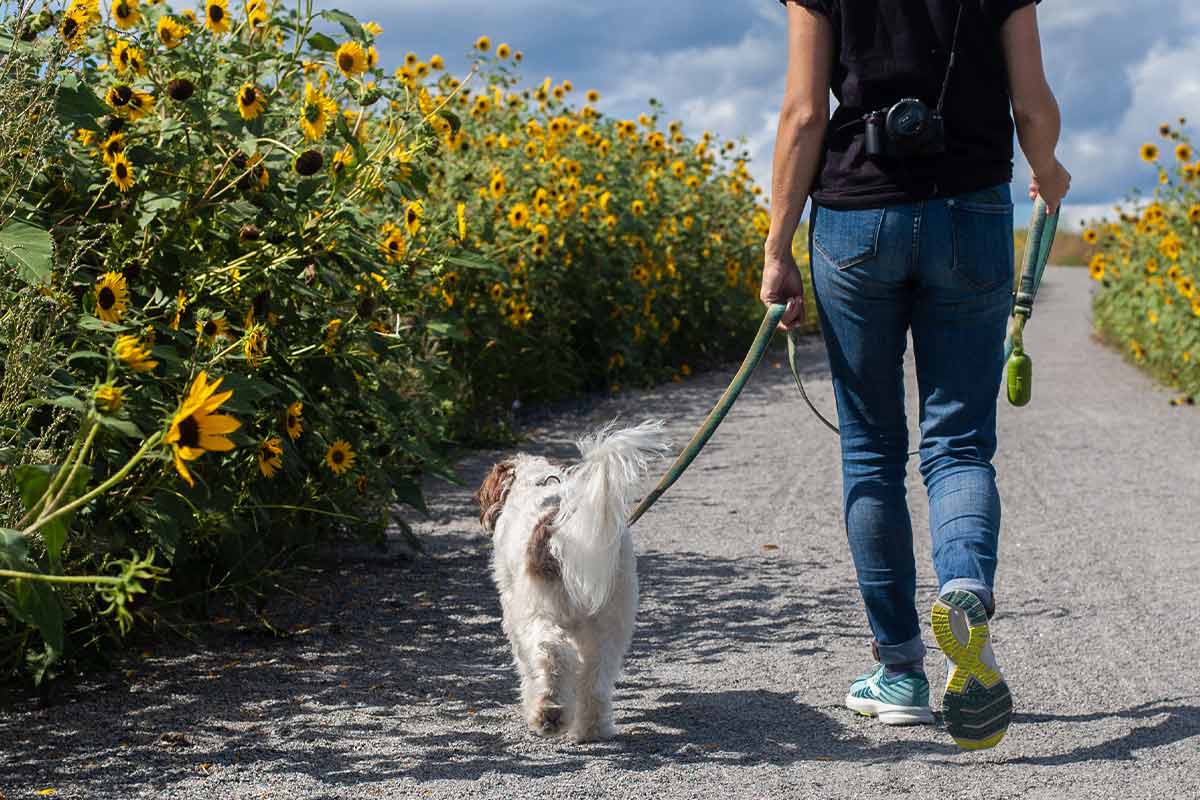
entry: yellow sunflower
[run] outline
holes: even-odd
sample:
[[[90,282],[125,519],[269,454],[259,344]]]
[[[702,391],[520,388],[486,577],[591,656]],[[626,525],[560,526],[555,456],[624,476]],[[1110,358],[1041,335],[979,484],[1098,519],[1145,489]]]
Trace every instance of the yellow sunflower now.
[[[228,10],[228,0],[207,0],[205,10],[205,25],[213,34],[218,35],[228,32],[232,26]]]
[[[206,373],[202,371],[197,376],[173,418],[164,442],[172,447],[174,464],[178,472],[190,485],[194,486],[194,481],[185,462],[196,460],[206,452],[228,452],[236,446],[226,435],[238,429],[241,423],[231,416],[216,413],[221,405],[233,395],[232,390],[216,393],[223,379],[208,383]]]
[[[324,134],[331,116],[337,114],[337,106],[334,100],[328,97],[319,89],[313,86],[310,82],[306,82],[304,98],[300,119],[300,127],[307,140],[314,141],[321,138]]]
[[[62,39],[69,48],[75,49],[81,46],[91,25],[91,21],[88,11],[84,8],[76,7],[66,13],[59,27],[59,32]]]
[[[94,294],[97,316],[104,321],[114,323],[119,322],[127,310],[129,298],[126,280],[122,273],[114,271],[108,271],[103,274],[96,284]]]
[[[256,325],[244,336],[243,347],[245,357],[252,368],[258,368],[266,361],[267,353],[267,334],[261,325]]]
[[[111,180],[121,192],[125,192],[133,186],[134,182],[133,170],[127,158],[123,152],[114,157],[111,163]]]
[[[1175,149],[1175,154],[1178,161],[1185,162],[1190,162],[1193,156],[1193,151],[1190,145],[1186,143],[1179,143]]]
[[[389,221],[383,227],[384,240],[381,244],[381,250],[389,263],[398,263],[404,259],[407,249],[407,242],[401,229]]]
[[[1082,238],[1084,242],[1090,245],[1094,245],[1098,241],[1099,235],[1097,231],[1089,228],[1084,231],[1082,235]]]
[[[115,342],[114,352],[117,358],[132,369],[139,372],[146,372],[154,369],[158,362],[151,359],[151,351],[141,343],[135,335],[120,335]]]
[[[106,103],[119,112],[123,112],[127,109],[130,102],[134,95],[134,90],[130,86],[123,84],[116,84],[108,89],[105,95]]]
[[[486,54],[490,49],[490,38],[485,35],[478,38],[475,43],[475,48],[481,52]]]
[[[1103,279],[1105,272],[1105,261],[1102,254],[1098,254],[1090,261],[1089,269],[1091,278],[1098,281]]]
[[[258,466],[262,475],[269,479],[274,477],[278,470],[282,468],[282,445],[280,437],[269,437],[260,443],[257,455]]]
[[[415,236],[419,230],[421,225],[421,219],[423,215],[423,207],[421,201],[417,200],[408,203],[405,213],[405,226],[410,236]]]
[[[1146,143],[1141,146],[1140,151],[1140,156],[1142,160],[1149,163],[1157,160],[1159,153],[1158,147],[1154,144],[1150,143]]]
[[[160,42],[168,49],[172,49],[179,45],[190,32],[187,27],[168,16],[163,16],[158,20],[156,31]]]
[[[265,0],[249,0],[246,5],[247,20],[251,28],[256,31],[265,28],[269,20],[269,15],[266,6]]]
[[[332,444],[327,450],[324,461],[328,468],[336,474],[341,475],[353,468],[356,456],[349,443],[340,439]]]
[[[229,326],[227,320],[222,316],[218,317],[211,317],[202,321],[197,321],[196,326],[196,330],[204,339],[206,343],[211,344],[215,342],[217,338],[229,338]]]
[[[183,290],[179,290],[177,294],[176,303],[176,309],[170,324],[171,329],[178,330],[181,322],[182,315],[188,303],[188,298],[186,294]]]
[[[123,402],[123,389],[109,383],[97,386],[93,394],[93,399],[97,409],[109,414],[114,414],[119,410]]]
[[[303,411],[303,405],[302,401],[295,401],[287,407],[285,414],[285,426],[286,432],[290,439],[294,441],[303,433],[303,423],[302,419]]]
[[[493,199],[500,199],[506,194],[506,181],[504,175],[499,172],[495,172],[492,177],[489,186],[489,190]]]
[[[111,8],[111,14],[115,24],[120,29],[125,30],[130,28],[137,24],[141,19],[141,15],[138,6],[137,0],[113,0]]]
[[[508,220],[512,227],[519,229],[525,227],[529,220],[529,210],[525,203],[518,203],[509,211]]]
[[[244,120],[252,120],[259,116],[265,108],[266,104],[265,94],[252,83],[244,83],[237,94],[237,105],[239,113]]]
[[[111,166],[117,157],[123,155],[125,148],[125,142],[123,133],[118,132],[110,135],[100,146],[101,153],[104,163]]]
[[[138,90],[133,90],[125,108],[125,113],[131,121],[135,121],[153,112],[155,105],[155,100],[152,94]]]
[[[354,41],[348,41],[339,46],[335,54],[335,62],[339,70],[347,77],[354,77],[366,71],[367,67],[367,56],[359,43]]]
[[[456,207],[456,214],[458,233],[458,237],[460,241],[464,241],[467,235],[466,212],[465,214],[466,207],[465,203],[459,202]],[[1199,205],[1196,209],[1200,209]]]
[[[1189,222],[1193,224],[1200,224],[1200,203],[1191,205],[1188,210],[1187,215]]]

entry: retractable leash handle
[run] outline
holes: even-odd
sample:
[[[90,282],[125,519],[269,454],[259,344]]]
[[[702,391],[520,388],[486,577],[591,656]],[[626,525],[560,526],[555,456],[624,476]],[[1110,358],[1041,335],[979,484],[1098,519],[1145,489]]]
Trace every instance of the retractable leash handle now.
[[[628,523],[631,527],[650,507],[683,473],[693,461],[724,419],[764,355],[774,332],[786,309],[785,304],[772,304],[768,308],[753,342],[738,371],[728,387],[718,400],[697,431],[667,470],[658,484],[639,504],[629,518]]]
[[[1050,254],[1057,228],[1059,213],[1050,214],[1043,199],[1039,196],[1035,203],[1024,251],[1022,271],[1013,300],[1012,318],[1005,344],[1004,356],[1006,364],[1008,401],[1015,406],[1024,406],[1031,400],[1032,378],[1032,359],[1024,352],[1023,337],[1024,326],[1032,314],[1033,306]]]

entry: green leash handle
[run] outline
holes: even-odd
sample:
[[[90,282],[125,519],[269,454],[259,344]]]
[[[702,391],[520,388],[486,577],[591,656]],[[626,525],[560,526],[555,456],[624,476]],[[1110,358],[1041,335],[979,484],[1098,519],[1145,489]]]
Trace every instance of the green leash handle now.
[[[1035,202],[1028,236],[1025,245],[1021,275],[1014,295],[1012,317],[1005,343],[1004,358],[1006,365],[1007,398],[1012,405],[1019,407],[1030,403],[1032,387],[1032,360],[1024,350],[1023,333],[1025,325],[1032,314],[1034,302],[1048,262],[1055,237],[1059,216],[1058,212],[1050,214],[1043,199],[1039,196]]]
[[[772,304],[768,308],[752,344],[735,376],[696,432],[668,469],[652,492],[643,498],[630,517],[628,523],[631,527],[649,508],[683,473],[693,461],[721,423],[762,359],[774,332],[786,309],[785,304]]]

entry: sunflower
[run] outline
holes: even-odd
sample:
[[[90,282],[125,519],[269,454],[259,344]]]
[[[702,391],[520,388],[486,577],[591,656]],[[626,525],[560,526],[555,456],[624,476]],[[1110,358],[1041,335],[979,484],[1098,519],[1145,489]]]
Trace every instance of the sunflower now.
[[[62,39],[69,48],[75,49],[81,46],[91,24],[90,16],[85,8],[76,7],[66,13],[60,25],[59,32]]]
[[[1192,205],[1188,210],[1187,217],[1190,223],[1195,224],[1200,224],[1200,203]]]
[[[133,186],[134,182],[133,170],[127,158],[124,153],[120,153],[112,159],[111,166],[111,180],[121,192],[127,191]]]
[[[321,90],[313,86],[310,82],[306,82],[304,98],[300,120],[300,127],[307,140],[314,141],[323,137],[331,116],[337,114],[337,106],[335,101],[323,94]]]
[[[267,334],[261,325],[256,325],[244,336],[243,348],[246,359],[252,368],[258,368],[266,361],[267,353]]]
[[[130,86],[123,84],[116,84],[108,89],[105,95],[105,99],[108,104],[119,112],[125,111],[134,95],[134,91]]]
[[[263,92],[251,83],[244,83],[237,94],[237,105],[239,113],[244,120],[253,120],[261,114],[267,104]]]
[[[348,41],[339,46],[335,54],[335,62],[339,70],[347,77],[352,78],[365,72],[367,68],[367,57],[361,45],[354,41]]]
[[[1190,145],[1186,143],[1179,143],[1175,149],[1175,155],[1177,159],[1182,162],[1190,162],[1193,156],[1193,151]]]
[[[362,25],[364,30],[371,34],[374,38],[380,36],[383,32],[383,28],[375,21],[370,21]]]
[[[499,59],[508,59],[511,54],[511,47],[506,43],[502,43],[496,47],[496,54]]]
[[[122,155],[125,149],[125,142],[123,133],[118,132],[110,135],[100,146],[100,150],[104,163],[111,166],[117,157]]]
[[[490,38],[486,36],[481,36],[475,41],[474,47],[481,52],[485,53],[489,51],[491,46],[490,42]]]
[[[465,212],[466,208],[465,203],[459,202],[456,207],[456,215],[459,241],[464,241],[467,233],[466,216]],[[1200,209],[1198,205],[1197,209]]]
[[[266,28],[269,18],[265,0],[249,0],[246,5],[247,20],[251,28],[256,31]]]
[[[415,236],[419,230],[421,225],[421,219],[423,215],[423,207],[421,201],[416,200],[408,203],[405,213],[405,226],[410,236]]]
[[[120,29],[125,30],[130,28],[137,24],[141,20],[141,16],[138,6],[137,0],[113,0],[111,8],[111,14],[116,26]]]
[[[229,0],[207,0],[205,10],[205,26],[215,35],[224,34],[230,30],[231,24],[227,6]]]
[[[280,437],[269,437],[260,443],[257,455],[257,462],[261,474],[268,479],[273,478],[278,470],[282,468],[282,445]]]
[[[180,289],[177,294],[176,303],[176,309],[170,325],[171,329],[178,330],[180,325],[182,315],[187,306],[188,300],[186,293]]]
[[[329,469],[339,476],[353,468],[356,456],[349,443],[343,440],[339,439],[328,448],[324,460]]]
[[[97,386],[93,394],[93,400],[97,408],[105,413],[112,414],[116,413],[120,408],[123,402],[123,389],[109,383]]]
[[[354,156],[353,152],[348,145],[340,150],[334,153],[332,160],[332,169],[335,176],[340,177],[344,175],[349,167],[353,165],[354,161]]]
[[[285,426],[286,432],[290,439],[294,441],[302,434],[303,430],[302,413],[303,415],[303,402],[297,400],[292,403],[286,408],[285,415]]]
[[[506,181],[504,175],[499,172],[495,172],[490,180],[489,189],[491,196],[495,199],[500,199],[506,194]]]
[[[132,369],[139,372],[146,372],[154,369],[158,363],[150,358],[151,354],[150,350],[143,345],[135,335],[121,335],[116,340],[114,350],[116,357]]]
[[[366,51],[366,64],[368,69],[374,69],[378,62],[378,52],[375,46],[371,44]],[[373,88],[373,83],[368,85],[368,89]]]
[[[1158,147],[1151,143],[1146,143],[1141,146],[1140,151],[1140,156],[1142,160],[1149,163],[1157,160],[1159,153]]]
[[[443,57],[438,54],[435,54],[430,58],[429,65],[431,69],[440,71],[444,69],[445,65]]]
[[[407,249],[407,242],[401,229],[392,223],[388,222],[383,227],[384,240],[381,244],[381,249],[389,263],[398,263],[405,257]]]
[[[1099,235],[1097,231],[1089,228],[1085,230],[1082,236],[1083,241],[1089,245],[1093,245],[1098,241]]]
[[[118,323],[124,315],[128,307],[129,298],[126,280],[122,273],[114,271],[108,271],[102,275],[95,286],[94,295],[97,316],[106,322]]]
[[[172,49],[179,45],[190,32],[187,27],[168,16],[163,16],[158,20],[156,31],[160,42],[168,49]]]
[[[513,227],[519,229],[525,227],[529,220],[529,210],[525,203],[517,203],[510,211],[508,215],[508,220]]]
[[[154,96],[146,92],[130,89],[127,96],[123,91],[118,99],[125,99],[124,105],[118,107],[118,111],[123,111],[130,121],[135,121],[149,114],[154,110],[155,104]],[[126,90],[130,87],[120,87]]]
[[[211,344],[215,342],[217,338],[229,338],[229,328],[227,320],[222,316],[218,317],[210,317],[206,320],[196,322],[196,332],[201,335],[207,343]]]
[[[173,418],[164,442],[172,447],[174,464],[181,477],[194,487],[194,481],[185,463],[197,459],[206,452],[225,452],[234,449],[235,445],[226,435],[238,429],[241,423],[233,417],[216,413],[220,406],[234,394],[231,390],[216,394],[223,378],[208,384],[206,373],[202,371],[197,376]]]
[[[1103,279],[1105,272],[1105,261],[1102,254],[1098,254],[1090,261],[1089,269],[1091,278],[1098,281]]]

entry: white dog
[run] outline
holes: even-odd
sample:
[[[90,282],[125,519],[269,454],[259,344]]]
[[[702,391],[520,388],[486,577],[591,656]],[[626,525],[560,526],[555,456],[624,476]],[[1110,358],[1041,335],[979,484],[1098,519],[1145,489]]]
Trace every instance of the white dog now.
[[[612,717],[612,691],[631,640],[637,605],[637,578],[633,546],[626,521],[636,486],[653,457],[666,451],[661,420],[614,432],[611,424],[576,442],[584,460],[571,466],[522,453],[495,465],[476,493],[482,526],[494,535],[493,571],[503,610],[503,628],[509,638],[521,680],[524,718],[532,731],[547,737],[568,730],[577,742],[611,737],[615,732]]]

